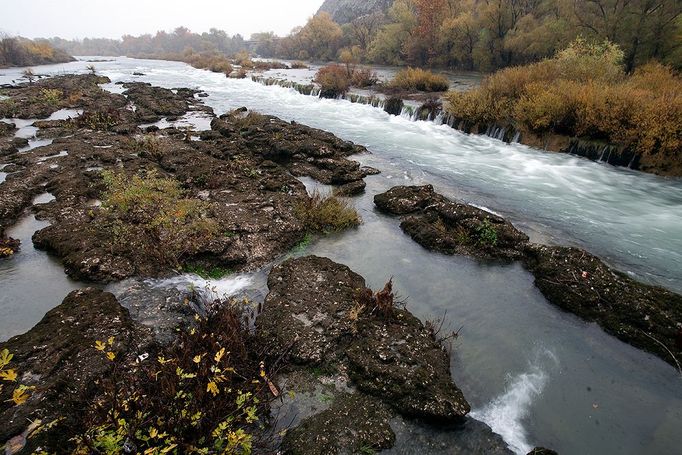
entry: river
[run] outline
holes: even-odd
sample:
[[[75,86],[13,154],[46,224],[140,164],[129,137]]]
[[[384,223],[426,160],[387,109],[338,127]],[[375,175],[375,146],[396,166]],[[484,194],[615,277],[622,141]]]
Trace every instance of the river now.
[[[533,284],[532,276],[517,264],[505,266],[427,252],[399,230],[398,220],[375,212],[371,197],[393,185],[431,183],[442,193],[500,213],[539,242],[579,245],[639,279],[682,292],[682,180],[658,177],[561,154],[547,153],[517,144],[508,144],[486,137],[465,135],[444,125],[395,117],[369,106],[305,96],[280,87],[266,87],[248,80],[233,80],[180,63],[120,58],[95,64],[99,73],[118,81],[139,80],[162,86],[199,88],[210,94],[204,101],[219,113],[242,106],[323,129],[368,147],[371,153],[354,158],[383,172],[367,179],[367,194],[353,200],[365,221],[359,229],[317,240],[303,253],[323,255],[350,266],[377,289],[393,275],[397,292],[407,300],[408,308],[422,319],[432,319],[447,314],[448,325],[461,331],[452,351],[452,374],[473,406],[472,416],[489,424],[519,454],[537,445],[549,446],[563,454],[674,454],[682,445],[682,379],[674,369],[662,361],[606,335],[595,325],[586,323],[549,305]],[[37,298],[22,297],[21,282],[29,277],[8,272],[0,275],[0,286],[20,301],[2,303],[21,313],[25,308],[37,313],[58,304],[72,284],[59,279],[39,280],[45,296]],[[38,72],[54,74],[86,70],[87,62],[40,67]],[[0,76],[0,85],[18,77],[20,70],[12,69]],[[35,316],[16,318],[26,324],[24,331],[37,321]],[[16,267],[21,268],[23,251],[18,255]]]

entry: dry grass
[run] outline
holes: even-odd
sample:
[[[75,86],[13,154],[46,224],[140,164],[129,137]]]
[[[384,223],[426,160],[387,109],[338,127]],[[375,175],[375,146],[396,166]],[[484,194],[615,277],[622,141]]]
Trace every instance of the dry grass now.
[[[434,73],[430,71],[418,68],[408,68],[400,71],[394,77],[388,84],[388,89],[410,91],[437,92],[447,91],[449,87],[449,82],[446,77]]]
[[[339,231],[358,226],[362,222],[357,212],[346,200],[333,196],[322,196],[319,192],[315,192],[306,202],[301,203],[296,206],[295,211],[296,216],[301,220],[306,228],[312,232],[330,232]]]

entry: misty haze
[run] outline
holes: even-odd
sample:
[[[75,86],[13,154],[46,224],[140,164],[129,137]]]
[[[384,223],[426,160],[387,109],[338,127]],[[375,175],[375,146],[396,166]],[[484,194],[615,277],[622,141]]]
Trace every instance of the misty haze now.
[[[682,3],[678,0],[470,0],[130,1],[37,1],[3,3],[0,18],[0,422],[0,449],[6,454],[291,454],[302,455],[365,454],[428,455],[677,454],[682,446],[682,53]]]

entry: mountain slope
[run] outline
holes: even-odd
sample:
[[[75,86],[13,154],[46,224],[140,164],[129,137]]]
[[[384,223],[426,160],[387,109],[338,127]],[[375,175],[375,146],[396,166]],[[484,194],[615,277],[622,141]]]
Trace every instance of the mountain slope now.
[[[325,12],[329,13],[334,21],[340,24],[348,23],[359,17],[377,12],[385,12],[392,4],[394,0],[325,0],[318,12]]]

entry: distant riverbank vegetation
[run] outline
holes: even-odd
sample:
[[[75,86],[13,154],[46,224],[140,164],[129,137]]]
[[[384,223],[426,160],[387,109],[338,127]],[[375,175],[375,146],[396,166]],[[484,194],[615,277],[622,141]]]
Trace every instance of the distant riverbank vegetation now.
[[[47,40],[31,40],[19,37],[13,37],[0,35],[0,67],[27,66],[32,66],[45,64],[69,62],[75,60],[69,54],[59,49],[54,47]]]
[[[644,164],[680,163],[682,144],[682,80],[670,67],[654,62],[639,66],[631,75],[626,73],[625,54],[617,45],[607,42],[596,44],[579,38],[553,58],[528,65],[503,69],[485,78],[480,87],[467,92],[448,92],[445,107],[451,116],[470,125],[511,125],[518,130],[539,135],[550,133],[574,137],[582,137],[622,145],[634,152]]]
[[[363,62],[379,64],[444,67],[489,72],[500,68],[531,63],[553,56],[579,36],[595,41],[609,40],[624,51],[623,62],[627,71],[652,59],[671,65],[677,69],[682,67],[681,19],[682,5],[675,0],[503,0],[487,1],[465,0],[396,0],[386,15],[380,12],[358,18],[345,25],[335,24],[328,14],[320,13],[309,20],[307,24],[281,40],[272,34],[253,35],[259,41],[255,51],[264,56],[320,60],[335,60],[343,49],[352,49],[361,56]]]

